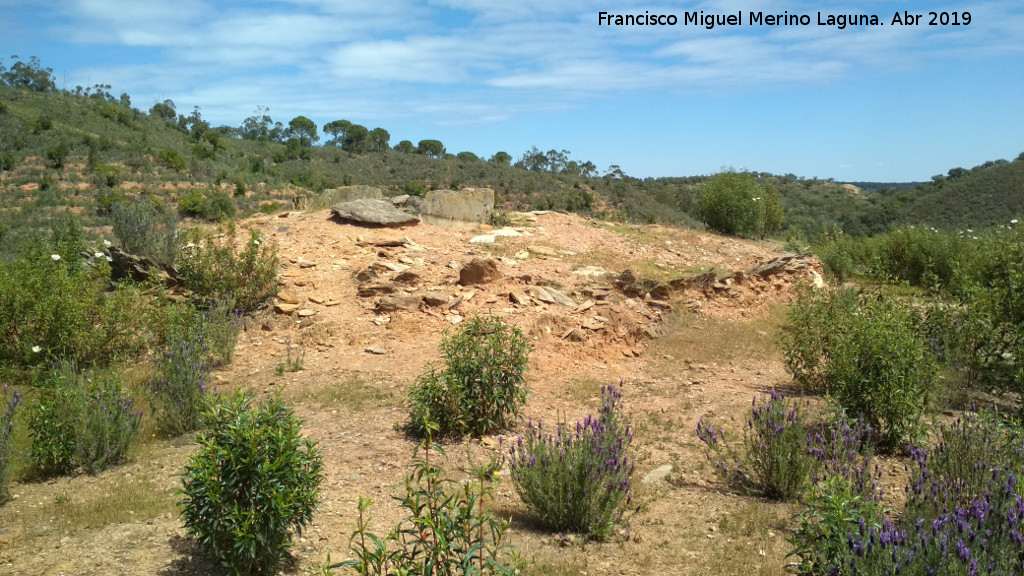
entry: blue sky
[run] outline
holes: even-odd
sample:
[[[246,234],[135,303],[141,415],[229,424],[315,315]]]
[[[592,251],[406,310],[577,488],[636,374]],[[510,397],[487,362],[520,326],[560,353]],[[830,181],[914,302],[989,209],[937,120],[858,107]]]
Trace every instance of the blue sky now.
[[[53,70],[59,87],[111,83],[115,95],[127,91],[136,107],[146,110],[156,102],[171,98],[186,115],[197,105],[210,123],[237,126],[259,106],[267,106],[274,120],[285,122],[301,113],[322,125],[337,118],[389,130],[393,141],[439,139],[453,153],[468,150],[486,158],[502,149],[517,158],[528,148],[569,150],[573,159],[593,161],[601,169],[616,163],[632,177],[712,174],[726,167],[844,180],[912,181],[1024,152],[1024,3],[1019,0],[891,1],[710,0],[702,2],[661,2],[558,0],[300,0],[143,2],[136,0],[0,0],[0,58],[37,56]],[[697,26],[598,26],[598,12],[676,14],[696,10],[711,14],[743,14],[743,25],[708,29]],[[891,26],[894,13],[971,12],[970,26],[927,26]],[[749,12],[808,14],[810,26],[758,26],[748,23]],[[878,14],[882,26],[817,26],[818,14]]]

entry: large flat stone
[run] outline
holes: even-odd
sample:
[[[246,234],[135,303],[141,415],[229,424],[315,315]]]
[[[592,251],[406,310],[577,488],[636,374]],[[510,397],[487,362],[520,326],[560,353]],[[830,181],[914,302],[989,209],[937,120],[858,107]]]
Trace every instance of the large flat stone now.
[[[331,209],[335,217],[344,221],[360,225],[375,227],[394,227],[417,224],[419,220],[416,216],[400,211],[388,200],[372,199],[360,199],[336,204]]]

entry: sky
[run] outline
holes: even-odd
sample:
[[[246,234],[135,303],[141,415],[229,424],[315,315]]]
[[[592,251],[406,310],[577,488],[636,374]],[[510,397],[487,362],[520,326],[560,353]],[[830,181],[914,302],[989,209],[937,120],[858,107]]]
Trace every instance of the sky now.
[[[664,2],[557,0],[183,0],[156,2],[133,0],[0,0],[0,59],[9,67],[12,55],[40,58],[62,88],[110,84],[115,97],[126,92],[139,110],[170,98],[185,115],[197,106],[210,124],[238,126],[261,105],[282,124],[301,114],[322,125],[337,119],[389,130],[392,141],[438,139],[451,154],[469,150],[485,159],[502,150],[517,158],[530,148],[568,150],[572,159],[592,162],[603,171],[612,164],[634,177],[707,175],[729,168],[849,181],[923,181],[951,169],[1016,157],[1024,151],[1024,3],[1020,0],[871,1],[723,0]],[[601,13],[675,15],[677,25],[600,25]],[[685,23],[684,13],[740,16],[739,24],[708,27]],[[807,16],[808,24],[751,24],[750,13]],[[828,25],[828,15],[877,15],[880,25]],[[928,25],[930,11],[952,13],[968,25]],[[893,15],[922,14],[917,25],[893,25]]]

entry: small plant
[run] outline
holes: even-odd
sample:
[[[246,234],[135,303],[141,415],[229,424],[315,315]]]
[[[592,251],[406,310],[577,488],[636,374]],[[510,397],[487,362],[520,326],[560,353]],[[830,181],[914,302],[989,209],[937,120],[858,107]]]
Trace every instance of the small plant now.
[[[510,425],[517,417],[526,400],[525,374],[528,367],[529,344],[520,329],[506,325],[500,318],[491,316],[477,316],[469,319],[455,332],[446,332],[439,347],[447,361],[444,371],[431,369],[417,381],[410,393],[412,410],[405,430],[420,437],[426,433],[421,424],[425,420],[437,422],[439,435],[462,434],[481,435]]]
[[[134,410],[134,401],[120,385],[120,381],[116,373],[105,371],[80,371],[72,364],[64,364],[51,370],[40,385],[40,396],[29,408],[29,427],[32,438],[29,454],[36,473],[42,476],[68,474],[80,468],[90,473],[95,473],[126,460],[128,450],[141,429],[141,412]]]
[[[189,458],[182,477],[181,502],[183,522],[189,534],[221,561],[234,575],[275,575],[290,546],[293,531],[298,534],[312,521],[322,479],[323,462],[316,443],[300,434],[302,421],[294,415],[291,408],[277,394],[261,405],[253,406],[251,398],[240,391],[230,397],[214,402],[204,416],[210,427],[198,437],[199,450]]]
[[[8,482],[10,478],[12,465],[11,458],[11,438],[14,426],[14,419],[22,401],[22,396],[19,391],[15,389],[12,394],[8,395],[8,385],[4,384],[3,389],[3,412],[0,412],[0,504],[6,502],[10,497]]]
[[[179,246],[179,234],[177,230],[177,216],[172,212],[156,205],[151,199],[132,200],[119,201],[111,206],[110,213],[114,235],[119,239],[124,250],[132,254],[148,258],[165,269],[173,266],[177,257]]]
[[[753,399],[751,415],[747,420],[743,438],[743,453],[739,454],[727,442],[724,431],[707,425],[702,418],[697,422],[697,436],[706,446],[708,460],[714,465],[716,472],[731,485],[754,490],[772,498],[792,500],[801,496],[807,487],[817,466],[817,460],[810,454],[805,411],[798,402],[787,399],[783,393],[772,390],[768,398],[763,398],[759,404],[757,398]]]
[[[597,417],[589,415],[573,427],[559,421],[554,431],[545,432],[542,421],[530,426],[525,438],[521,436],[510,450],[510,471],[518,493],[531,512],[551,530],[581,533],[596,540],[607,540],[612,536],[625,511],[632,504],[631,477],[636,465],[625,455],[633,435],[621,412],[621,386],[602,386],[602,404]]]
[[[303,366],[305,354],[305,350],[293,357],[292,352],[292,345],[289,339],[286,344],[286,355],[282,362],[277,363],[275,366],[275,372],[279,377],[287,372],[297,372],[301,370]]]
[[[202,413],[206,407],[210,373],[207,344],[202,336],[192,338],[183,338],[169,344],[155,360],[155,374],[149,383],[149,395],[155,421],[160,432],[169,436],[179,436],[199,429],[202,424]]]
[[[400,506],[409,515],[383,538],[369,531],[370,518],[366,515],[372,503],[369,498],[359,497],[359,520],[350,540],[350,548],[355,560],[332,564],[329,557],[321,573],[330,574],[332,569],[346,567],[353,569],[362,576],[384,576],[394,574],[429,574],[439,576],[477,576],[490,575],[511,576],[518,573],[519,558],[515,548],[502,542],[509,524],[484,509],[485,500],[491,496],[492,489],[485,481],[489,477],[487,465],[473,466],[476,482],[457,483],[447,478],[441,468],[432,462],[432,452],[445,456],[443,449],[430,443],[429,436],[437,427],[425,421],[422,425],[428,436],[414,454],[412,464],[405,478],[405,496],[398,498]]]
[[[200,298],[211,301],[221,298],[232,298],[240,313],[252,312],[276,293],[278,260],[275,246],[269,242],[256,230],[250,230],[249,239],[241,248],[236,247],[236,235],[233,225],[220,243],[210,238],[196,238],[196,243],[183,253],[179,261],[179,270],[183,284]]]
[[[214,364],[219,365],[228,365],[233,361],[236,344],[243,327],[240,315],[234,306],[233,299],[226,297],[215,300],[208,309],[203,312],[203,322],[207,341],[209,342]]]

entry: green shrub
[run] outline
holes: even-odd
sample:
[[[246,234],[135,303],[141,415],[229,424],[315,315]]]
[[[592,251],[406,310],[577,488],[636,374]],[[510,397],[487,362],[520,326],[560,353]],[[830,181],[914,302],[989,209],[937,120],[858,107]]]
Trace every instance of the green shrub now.
[[[782,207],[780,194],[772,185],[760,185],[753,175],[747,173],[723,172],[712,177],[701,185],[698,207],[700,217],[710,229],[721,233],[746,237],[760,237],[778,232],[782,224]]]
[[[218,241],[211,238],[194,238],[197,242],[183,251],[179,260],[179,271],[183,284],[200,298],[210,302],[220,298],[232,298],[240,313],[252,312],[277,293],[277,274],[278,260],[275,246],[269,242],[256,230],[250,230],[248,240],[240,249],[236,245],[236,236],[234,228],[230,227],[227,235]]]
[[[321,572],[329,575],[332,568],[349,567],[362,575],[431,574],[439,576],[486,575],[512,576],[519,573],[518,552],[510,545],[502,544],[509,523],[496,518],[482,506],[493,490],[487,484],[489,466],[472,466],[478,481],[458,483],[446,478],[441,468],[431,462],[431,451],[444,455],[440,447],[431,445],[428,438],[421,446],[423,457],[414,454],[412,466],[405,478],[405,495],[399,499],[401,508],[409,514],[383,538],[369,532],[369,519],[366,515],[372,502],[369,498],[359,497],[359,521],[350,541],[353,560],[331,565],[329,556]]]
[[[196,217],[213,221],[233,218],[237,211],[233,199],[226,193],[219,190],[211,190],[204,194],[197,190],[193,190],[178,200],[178,210],[184,216]]]
[[[729,444],[723,430],[710,427],[701,417],[696,428],[698,438],[706,445],[706,457],[721,477],[732,486],[755,491],[768,497],[784,500],[794,500],[802,496],[819,464],[810,451],[811,446],[807,431],[808,422],[803,408],[799,402],[786,398],[784,394],[771,389],[769,397],[759,403],[754,397],[751,414],[747,420],[743,438],[743,452],[739,453]]]
[[[171,149],[166,149],[161,151],[157,155],[158,157],[167,167],[179,172],[185,172],[188,168],[188,164],[183,157],[177,150]]]
[[[446,359],[446,368],[441,372],[431,369],[417,381],[410,393],[412,409],[406,429],[410,433],[421,436],[426,433],[421,424],[425,419],[438,423],[440,435],[459,434],[482,435],[494,430],[508,427],[517,417],[526,400],[525,374],[528,368],[529,345],[521,330],[507,325],[497,316],[477,316],[469,319],[454,332],[446,331],[440,345],[441,351]]]
[[[79,370],[72,364],[64,364],[48,372],[39,387],[39,397],[29,407],[29,427],[32,438],[29,454],[36,473],[45,476],[70,473],[79,468],[91,473],[96,473],[125,460],[129,449],[141,428],[141,412],[134,411],[134,401],[123,388],[116,371]]]
[[[510,471],[517,491],[529,510],[547,527],[553,530],[576,532],[597,540],[606,540],[612,536],[626,509],[632,504],[631,477],[636,465],[625,455],[633,436],[621,412],[621,387],[603,386],[600,411],[597,416],[588,415],[586,419],[572,427],[563,421],[558,422],[554,431],[544,431],[542,422],[530,426],[525,438],[521,435],[510,451]]]
[[[890,450],[905,446],[921,432],[921,420],[932,399],[939,367],[930,346],[921,333],[922,320],[918,311],[895,297],[864,295],[858,298],[849,291],[831,291],[815,293],[804,287],[789,314],[790,323],[783,335],[787,366],[797,380],[814,390],[827,392],[849,414],[862,415],[876,432],[882,447]]]
[[[179,244],[179,234],[177,230],[177,217],[173,212],[156,205],[149,197],[135,201],[129,200],[117,202],[111,206],[110,215],[114,234],[118,239],[126,252],[148,258],[159,266],[166,268],[173,267],[178,254]]]
[[[8,385],[4,383],[2,401],[3,410],[0,414],[0,505],[10,498],[8,483],[12,472],[11,449],[11,438],[14,426],[14,419],[22,401],[22,395],[15,389],[12,394],[8,395]]]
[[[190,457],[182,477],[181,502],[183,522],[189,534],[197,538],[200,545],[211,552],[233,575],[275,575],[291,544],[292,532],[300,533],[312,520],[322,479],[323,462],[316,443],[301,435],[302,421],[294,415],[291,408],[276,394],[260,406],[253,406],[251,398],[240,392],[212,404],[204,417],[209,428],[199,436],[199,450]]]
[[[45,149],[44,152],[45,157],[50,161],[52,167],[56,169],[60,169],[64,167],[66,160],[70,153],[70,149],[67,143],[62,140],[57,143]]]
[[[119,167],[111,165],[99,164],[92,167],[92,171],[95,176],[95,180],[100,186],[107,187],[114,187],[121,181],[121,172]]]
[[[171,341],[155,360],[155,374],[149,383],[149,398],[157,428],[163,434],[169,436],[179,436],[199,429],[202,424],[202,415],[207,406],[207,396],[210,377],[209,350],[202,334],[191,334],[185,337]]]

